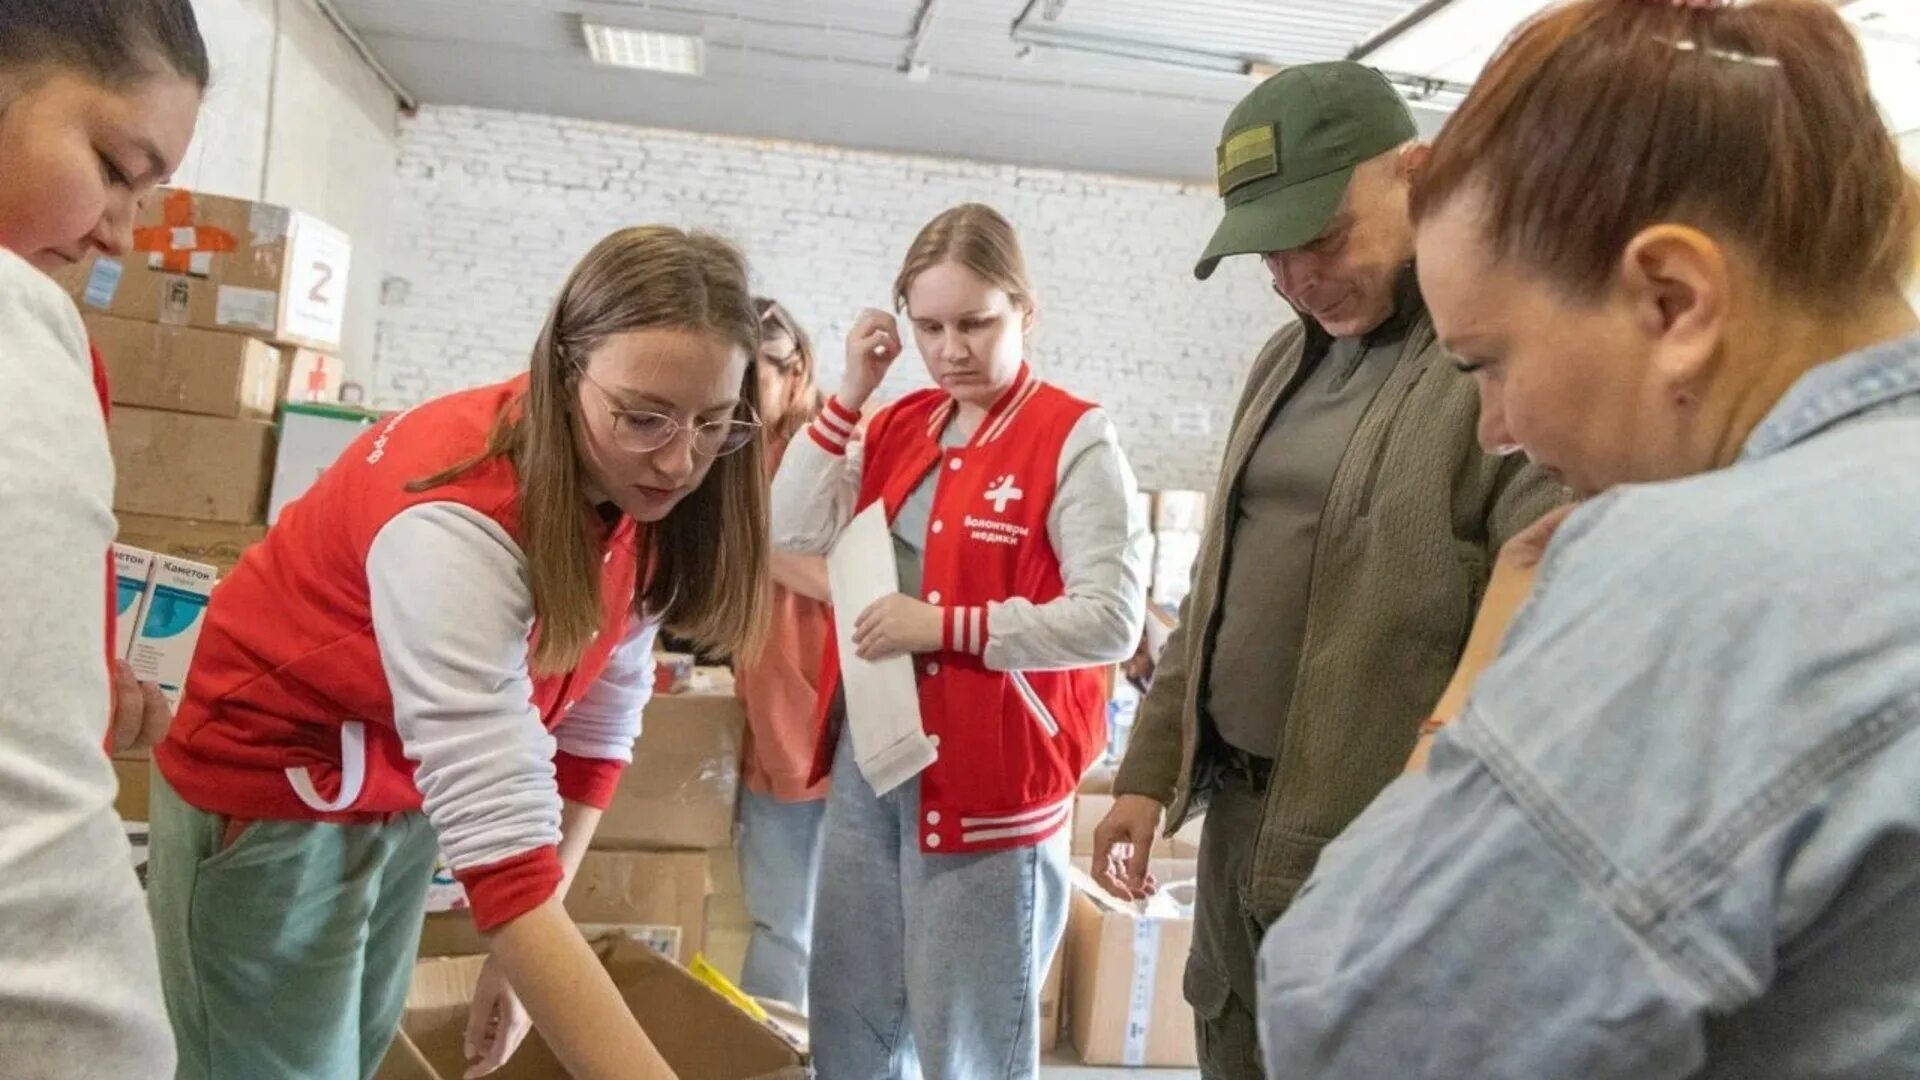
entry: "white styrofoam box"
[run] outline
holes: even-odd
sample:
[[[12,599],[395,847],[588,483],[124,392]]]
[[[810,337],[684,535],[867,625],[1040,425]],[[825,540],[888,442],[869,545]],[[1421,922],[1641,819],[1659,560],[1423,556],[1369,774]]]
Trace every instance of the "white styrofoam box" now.
[[[267,521],[273,525],[287,505],[301,496],[379,416],[369,411],[346,406],[290,403],[283,408]]]

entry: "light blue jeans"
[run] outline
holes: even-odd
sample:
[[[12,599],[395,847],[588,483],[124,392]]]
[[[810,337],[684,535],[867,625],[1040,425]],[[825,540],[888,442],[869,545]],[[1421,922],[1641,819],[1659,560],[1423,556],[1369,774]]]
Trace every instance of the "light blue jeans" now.
[[[820,869],[822,829],[827,801],[784,802],[770,795],[742,789],[737,847],[746,905],[754,923],[742,973],[741,988],[753,996],[778,1000],[806,1010],[809,957],[812,941],[815,892]]]
[[[850,743],[842,736],[828,801],[810,980],[812,1046],[818,1080],[1032,1080],[1038,1075],[1037,1000],[1048,962],[1064,932],[1068,898],[1068,835],[1063,832],[1041,845],[979,855],[928,855],[918,844],[919,780],[911,781],[881,798],[857,769]]]

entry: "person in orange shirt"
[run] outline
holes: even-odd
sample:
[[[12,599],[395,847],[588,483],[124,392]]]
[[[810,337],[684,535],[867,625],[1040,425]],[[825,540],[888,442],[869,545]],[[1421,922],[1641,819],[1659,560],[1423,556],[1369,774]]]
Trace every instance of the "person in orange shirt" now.
[[[828,584],[824,558],[776,552],[772,557],[774,588],[766,648],[752,663],[736,663],[737,685],[748,719],[737,847],[746,901],[754,923],[740,985],[748,993],[805,1008],[815,885],[818,876],[827,782],[809,783],[816,734],[813,723],[821,658],[828,633]],[[815,357],[810,340],[787,309],[771,299],[757,299],[763,340],[756,361],[770,481],[792,439],[817,415],[823,403],[815,382]]]

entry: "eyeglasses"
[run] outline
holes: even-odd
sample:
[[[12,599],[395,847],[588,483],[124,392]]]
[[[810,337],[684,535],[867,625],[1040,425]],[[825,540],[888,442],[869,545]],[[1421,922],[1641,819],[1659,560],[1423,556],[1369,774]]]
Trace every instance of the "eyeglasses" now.
[[[724,457],[746,448],[762,425],[755,419],[733,419],[685,424],[671,416],[649,411],[621,409],[615,402],[611,393],[582,369],[577,369],[581,378],[594,387],[607,405],[612,421],[612,439],[621,449],[633,453],[650,453],[668,446],[684,431],[690,432],[693,452],[707,458]]]

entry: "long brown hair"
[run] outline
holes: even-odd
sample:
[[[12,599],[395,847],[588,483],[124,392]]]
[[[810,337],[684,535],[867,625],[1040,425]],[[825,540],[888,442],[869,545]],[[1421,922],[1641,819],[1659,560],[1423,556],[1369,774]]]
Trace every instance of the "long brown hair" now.
[[[984,280],[1005,292],[1016,305],[1031,314],[1035,307],[1035,294],[1016,233],[1010,222],[994,208],[983,204],[969,203],[950,208],[934,218],[916,235],[894,285],[895,310],[906,310],[908,292],[914,280],[927,270],[948,260],[965,266]]]
[[[780,420],[767,431],[770,442],[787,443],[818,414],[824,402],[816,382],[817,364],[811,340],[788,309],[773,299],[757,298],[754,303],[759,315],[762,342],[756,362],[773,365],[786,381],[787,396]]]
[[[753,355],[760,341],[743,255],[716,236],[651,225],[616,232],[599,243],[574,270],[559,293],[532,353],[529,388],[519,406],[502,413],[483,455],[413,484],[415,491],[438,486],[495,457],[510,457],[517,473],[523,542],[539,630],[530,665],[541,674],[563,673],[575,667],[602,622],[601,559],[574,436],[580,370],[594,349],[614,334],[669,327],[716,333]],[[752,655],[763,636],[769,546],[762,439],[757,436],[745,450],[716,459],[705,480],[650,532],[653,573],[633,599],[637,611],[660,617],[673,632],[709,649]],[[741,389],[743,418],[757,401],[757,377],[750,362]]]
[[[1920,193],[1875,105],[1859,44],[1839,14],[1820,0],[1760,0],[1737,7],[1695,9],[1617,0],[1578,0],[1528,22],[1496,57],[1442,133],[1416,184],[1412,210],[1419,221],[1469,187],[1486,197],[1486,234],[1499,255],[1518,257],[1580,296],[1603,289],[1624,249],[1643,228],[1665,221],[1695,225],[1747,251],[1775,290],[1823,310],[1846,308],[1868,295],[1901,288],[1913,268]]]

